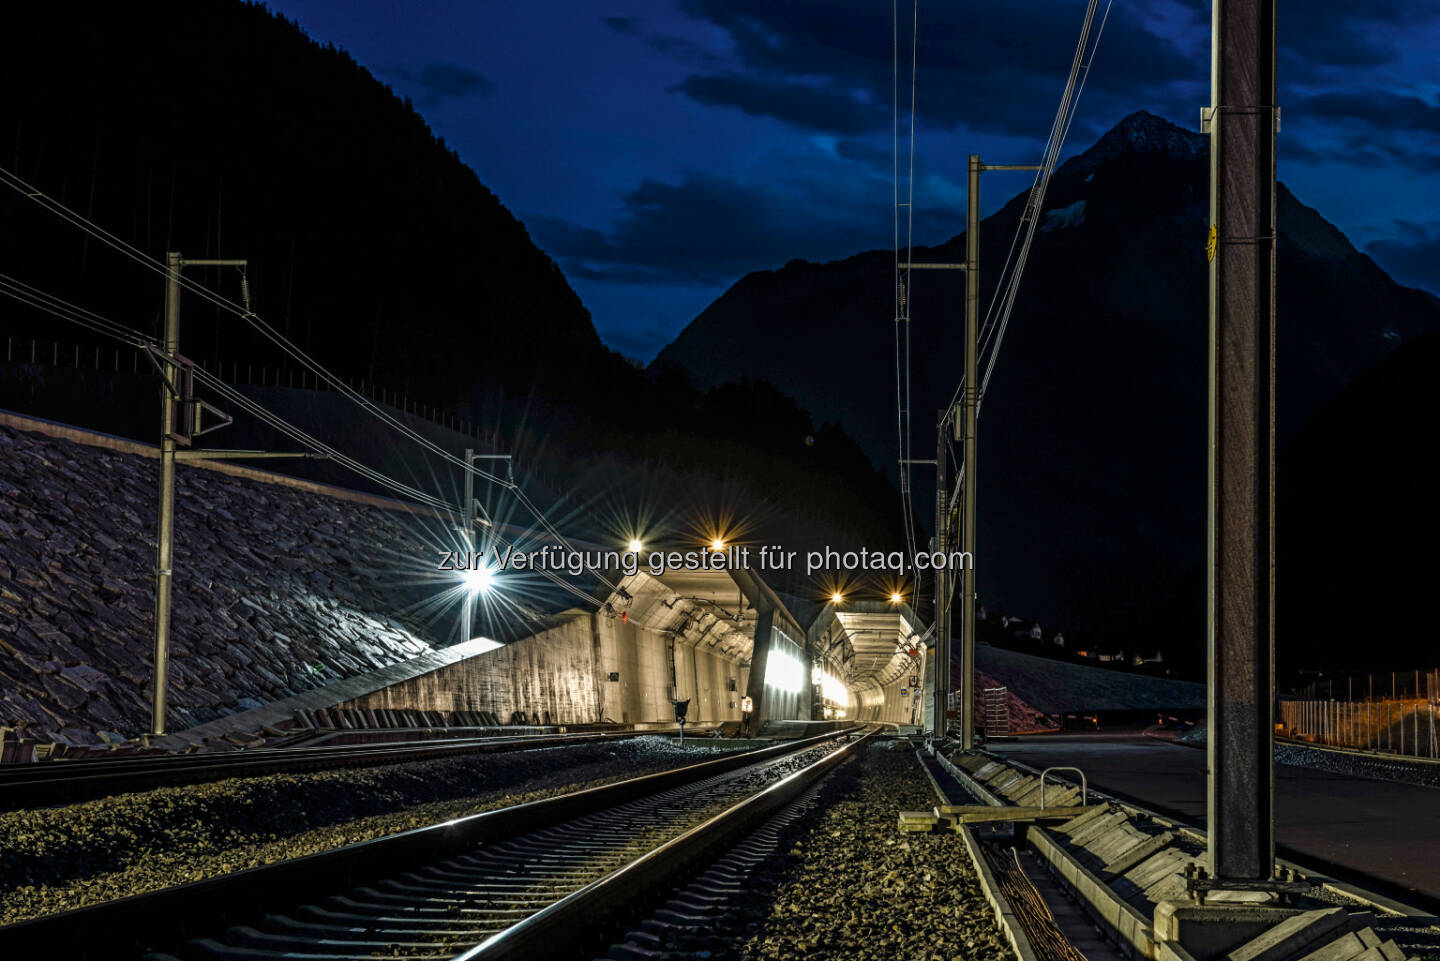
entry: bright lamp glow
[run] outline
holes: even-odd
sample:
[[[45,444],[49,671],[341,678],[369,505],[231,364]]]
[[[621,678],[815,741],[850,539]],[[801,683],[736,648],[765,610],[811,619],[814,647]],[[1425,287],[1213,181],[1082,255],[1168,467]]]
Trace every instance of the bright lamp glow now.
[[[494,586],[494,572],[488,567],[479,566],[466,569],[462,575],[462,580],[470,593],[488,593]]]
[[[849,689],[843,682],[817,667],[812,670],[812,682],[820,686],[823,699],[836,704],[847,705],[853,703],[853,695]]]
[[[711,543],[711,550],[718,552],[724,550],[724,543],[722,539],[717,537]]]
[[[637,538],[633,538],[629,540],[627,548],[629,552],[637,553],[641,552],[643,545],[641,541]]]
[[[830,595],[830,603],[834,604],[838,604],[845,599],[838,590],[835,593]]]
[[[788,653],[772,646],[768,656],[765,675],[765,685],[792,693],[801,692],[804,682],[804,669],[801,661]]]
[[[902,596],[897,591],[896,593],[892,593],[890,598],[891,602],[897,604],[902,602]]]

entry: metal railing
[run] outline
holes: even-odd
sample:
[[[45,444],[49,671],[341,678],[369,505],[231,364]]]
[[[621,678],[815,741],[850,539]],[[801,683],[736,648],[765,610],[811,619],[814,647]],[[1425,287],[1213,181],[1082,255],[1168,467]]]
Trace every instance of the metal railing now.
[[[1430,699],[1408,698],[1382,698],[1365,700],[1306,699],[1281,701],[1281,720],[1284,734],[1319,744],[1434,759],[1440,758],[1440,735],[1436,726],[1437,701]]]

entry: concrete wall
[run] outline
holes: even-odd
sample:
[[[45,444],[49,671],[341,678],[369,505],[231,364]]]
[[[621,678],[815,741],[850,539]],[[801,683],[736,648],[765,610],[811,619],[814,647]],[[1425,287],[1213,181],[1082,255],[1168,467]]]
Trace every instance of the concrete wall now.
[[[749,668],[711,652],[681,645],[677,653],[677,683],[679,699],[691,699],[688,717],[702,721],[740,720],[740,701],[748,684]]]
[[[923,714],[924,697],[923,688],[919,690],[909,687],[909,677],[903,677],[882,687],[883,701],[874,712],[872,719],[888,723],[905,724],[924,724],[926,719]],[[903,688],[910,692],[902,697],[899,692]],[[923,709],[916,709],[917,704]]]
[[[550,630],[345,702],[344,707],[441,710],[492,710],[504,722],[517,710],[545,719],[548,714],[552,723],[576,723],[597,720],[597,694],[594,681],[590,616],[579,615]]]
[[[740,719],[739,700],[749,673],[739,662],[681,643],[673,646],[667,634],[603,615],[574,611],[557,627],[346,702],[345,707],[440,710],[489,710],[505,721],[516,710],[559,724],[590,723],[605,720],[621,723],[673,722],[672,694],[691,699],[688,720],[698,723]],[[728,690],[733,679],[737,691]]]

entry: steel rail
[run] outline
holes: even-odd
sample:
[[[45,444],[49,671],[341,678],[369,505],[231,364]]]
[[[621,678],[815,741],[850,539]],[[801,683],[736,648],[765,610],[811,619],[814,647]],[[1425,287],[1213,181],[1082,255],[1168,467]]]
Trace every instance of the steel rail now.
[[[275,863],[0,927],[0,956],[33,956],[38,948],[50,955],[80,961],[131,957],[148,950],[171,948],[203,933],[257,918],[269,912],[315,901],[318,891],[343,891],[383,877],[392,877],[468,853],[486,844],[493,844],[766,761],[797,753],[851,733],[850,729],[736,754],[545,799],[507,807]]]
[[[604,939],[607,929],[621,922],[621,914],[671,888],[679,876],[695,862],[712,860],[721,849],[732,846],[795,800],[845,758],[852,748],[874,735],[874,730],[705,821],[612,873],[563,898],[457,957],[453,961],[503,961],[547,956],[547,947],[560,943],[580,945],[588,939]]]
[[[355,745],[253,749],[225,753],[30,762],[0,765],[0,810],[74,802],[127,792],[205,782],[228,778],[323,770],[443,758],[474,753],[505,752],[539,747],[597,743],[665,732],[640,731],[583,733],[552,735],[489,736]]]

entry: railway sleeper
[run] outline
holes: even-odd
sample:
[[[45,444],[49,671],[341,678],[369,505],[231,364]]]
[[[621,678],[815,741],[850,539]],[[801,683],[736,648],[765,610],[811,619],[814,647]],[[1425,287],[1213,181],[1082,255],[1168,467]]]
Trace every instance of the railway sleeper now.
[[[525,884],[517,882],[489,882],[464,886],[406,875],[398,880],[388,879],[377,884],[387,892],[420,894],[426,891],[438,897],[524,897],[530,894]]]
[[[306,918],[324,922],[364,924],[371,924],[383,922],[442,925],[453,922],[455,917],[467,914],[483,915],[493,917],[511,915],[522,917],[532,913],[524,909],[498,910],[482,906],[461,909],[457,912],[446,909],[438,909],[432,913],[415,913],[403,917],[382,912],[389,906],[376,906],[377,910],[360,902],[346,900],[342,906],[346,910],[330,910],[313,906],[304,906],[293,912]],[[332,897],[331,904],[341,899]]]
[[[412,905],[420,906],[437,905],[447,908],[451,906],[464,906],[482,900],[497,904],[547,904],[547,899],[521,893],[504,893],[470,890],[457,890],[438,893],[421,889],[378,890],[373,888],[357,888],[352,893],[352,898],[370,903],[391,904],[402,907]]]
[[[429,940],[450,937],[469,937],[484,925],[453,923],[446,929],[432,929],[408,924],[377,920],[371,924],[350,926],[300,921],[285,915],[271,915],[263,918],[257,928],[271,935],[287,935],[319,939],[366,941]]]
[[[335,950],[340,946],[329,946],[315,945],[303,951],[284,950],[280,951],[259,947],[229,945],[212,939],[198,939],[188,943],[185,955],[187,961],[192,958],[196,961],[274,961],[279,958],[288,961],[357,961],[354,951]],[[378,955],[390,961],[435,961],[448,956],[428,950],[422,953],[396,952]]]

